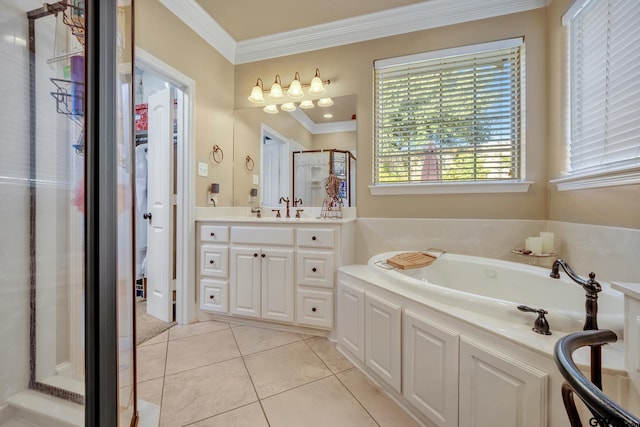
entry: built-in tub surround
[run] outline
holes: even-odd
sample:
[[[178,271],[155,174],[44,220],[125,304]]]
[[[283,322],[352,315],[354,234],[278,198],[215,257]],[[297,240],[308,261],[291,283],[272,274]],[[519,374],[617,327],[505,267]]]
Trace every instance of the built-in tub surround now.
[[[409,271],[385,270],[377,265],[393,254],[379,254],[369,264],[340,267],[338,274],[337,304],[338,308],[337,327],[338,347],[354,364],[377,381],[409,411],[429,426],[527,426],[566,427],[568,423],[561,396],[562,378],[553,361],[553,348],[558,339],[570,332],[581,330],[584,320],[584,293],[581,287],[564,279],[550,279],[546,268],[447,253],[428,267]],[[631,389],[624,363],[624,339],[603,349],[604,392],[633,412],[639,407],[637,394]],[[601,303],[601,327],[613,327],[622,336],[622,295],[605,283]],[[520,303],[548,308],[552,335],[542,335],[531,331],[536,315],[517,311],[516,306]],[[589,351],[582,349],[575,353],[574,360],[586,370],[589,363]]]
[[[368,262],[369,268],[387,280],[397,281],[402,286],[424,296],[458,308],[531,327],[537,316],[521,312],[516,308],[521,305],[545,309],[552,333],[567,333],[581,330],[585,321],[585,298],[583,288],[571,281],[563,271],[559,280],[549,277],[549,269],[512,262],[458,254],[444,253],[432,264],[426,267],[406,270],[390,269],[385,262],[398,252],[390,252],[374,256]],[[611,288],[608,282],[600,282],[603,291],[598,294],[598,323],[601,328],[612,329],[622,340],[624,331],[623,304],[623,294]]]

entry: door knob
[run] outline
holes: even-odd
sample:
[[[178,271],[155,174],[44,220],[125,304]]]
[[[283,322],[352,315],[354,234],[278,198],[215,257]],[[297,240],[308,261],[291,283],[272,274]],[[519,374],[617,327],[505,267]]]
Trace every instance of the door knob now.
[[[147,220],[151,220],[152,216],[152,213],[150,212],[148,212],[143,214],[143,218]]]

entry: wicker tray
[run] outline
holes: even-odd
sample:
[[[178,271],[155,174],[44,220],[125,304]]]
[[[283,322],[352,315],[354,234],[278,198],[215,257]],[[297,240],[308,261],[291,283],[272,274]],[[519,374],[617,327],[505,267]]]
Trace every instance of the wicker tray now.
[[[387,260],[387,264],[392,266],[403,270],[410,269],[419,268],[427,266],[433,263],[437,258],[436,256],[423,252],[407,252],[403,253],[397,254]]]

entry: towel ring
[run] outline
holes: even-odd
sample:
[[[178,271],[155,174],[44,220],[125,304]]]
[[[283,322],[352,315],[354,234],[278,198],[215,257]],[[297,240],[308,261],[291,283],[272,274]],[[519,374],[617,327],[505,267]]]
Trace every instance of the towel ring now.
[[[249,154],[248,156],[247,154],[245,161],[245,166],[248,171],[253,171],[255,166],[254,161]]]
[[[217,163],[221,163],[224,157],[223,151],[217,144],[213,146],[212,154],[213,160]],[[219,161],[217,155],[219,152]]]

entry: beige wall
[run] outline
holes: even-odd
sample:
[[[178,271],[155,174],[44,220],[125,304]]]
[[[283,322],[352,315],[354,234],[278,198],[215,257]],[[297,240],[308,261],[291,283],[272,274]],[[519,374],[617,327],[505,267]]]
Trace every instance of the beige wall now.
[[[313,142],[312,149],[335,149],[349,151],[355,153],[357,141],[357,132],[335,132],[337,133],[323,134],[317,134],[313,136]]]
[[[355,94],[358,98],[358,136],[357,147],[358,169],[357,181],[358,217],[433,217],[456,218],[512,218],[545,219],[547,211],[546,176],[546,99],[545,95],[546,79],[546,8],[516,14],[418,32],[236,66],[236,107],[246,107],[250,105],[246,98],[257,77],[262,77],[266,87],[270,85],[276,73],[281,75],[283,83],[288,84],[296,70],[305,82],[310,80],[316,67],[320,69],[323,79],[331,79],[332,83],[328,88],[328,95],[335,96]],[[526,139],[527,179],[536,182],[527,193],[473,195],[371,196],[368,187],[371,183],[372,169],[373,113],[372,109],[373,79],[372,64],[375,59],[391,57],[432,50],[509,38],[525,35],[526,43]]]
[[[640,185],[632,185],[583,190],[578,190],[558,192],[555,184],[549,184],[549,208],[548,219],[556,221],[635,228],[640,228]],[[548,120],[549,170],[548,175],[549,179],[559,178],[567,162],[566,149],[568,130],[567,106],[568,100],[568,87],[565,76],[567,71],[565,31],[561,24],[561,18],[573,0],[553,0],[548,10]]]
[[[218,204],[222,206],[231,206],[233,197],[233,150],[234,66],[161,4],[153,0],[138,0],[135,5],[135,35],[136,45],[196,81],[195,106],[195,164],[192,169],[197,172],[197,162],[205,162],[209,164],[209,177],[195,176],[196,188],[195,206],[206,206],[207,186],[211,183],[216,182],[221,184]],[[214,162],[211,155],[214,144],[220,145],[224,153],[224,160],[219,164]]]

